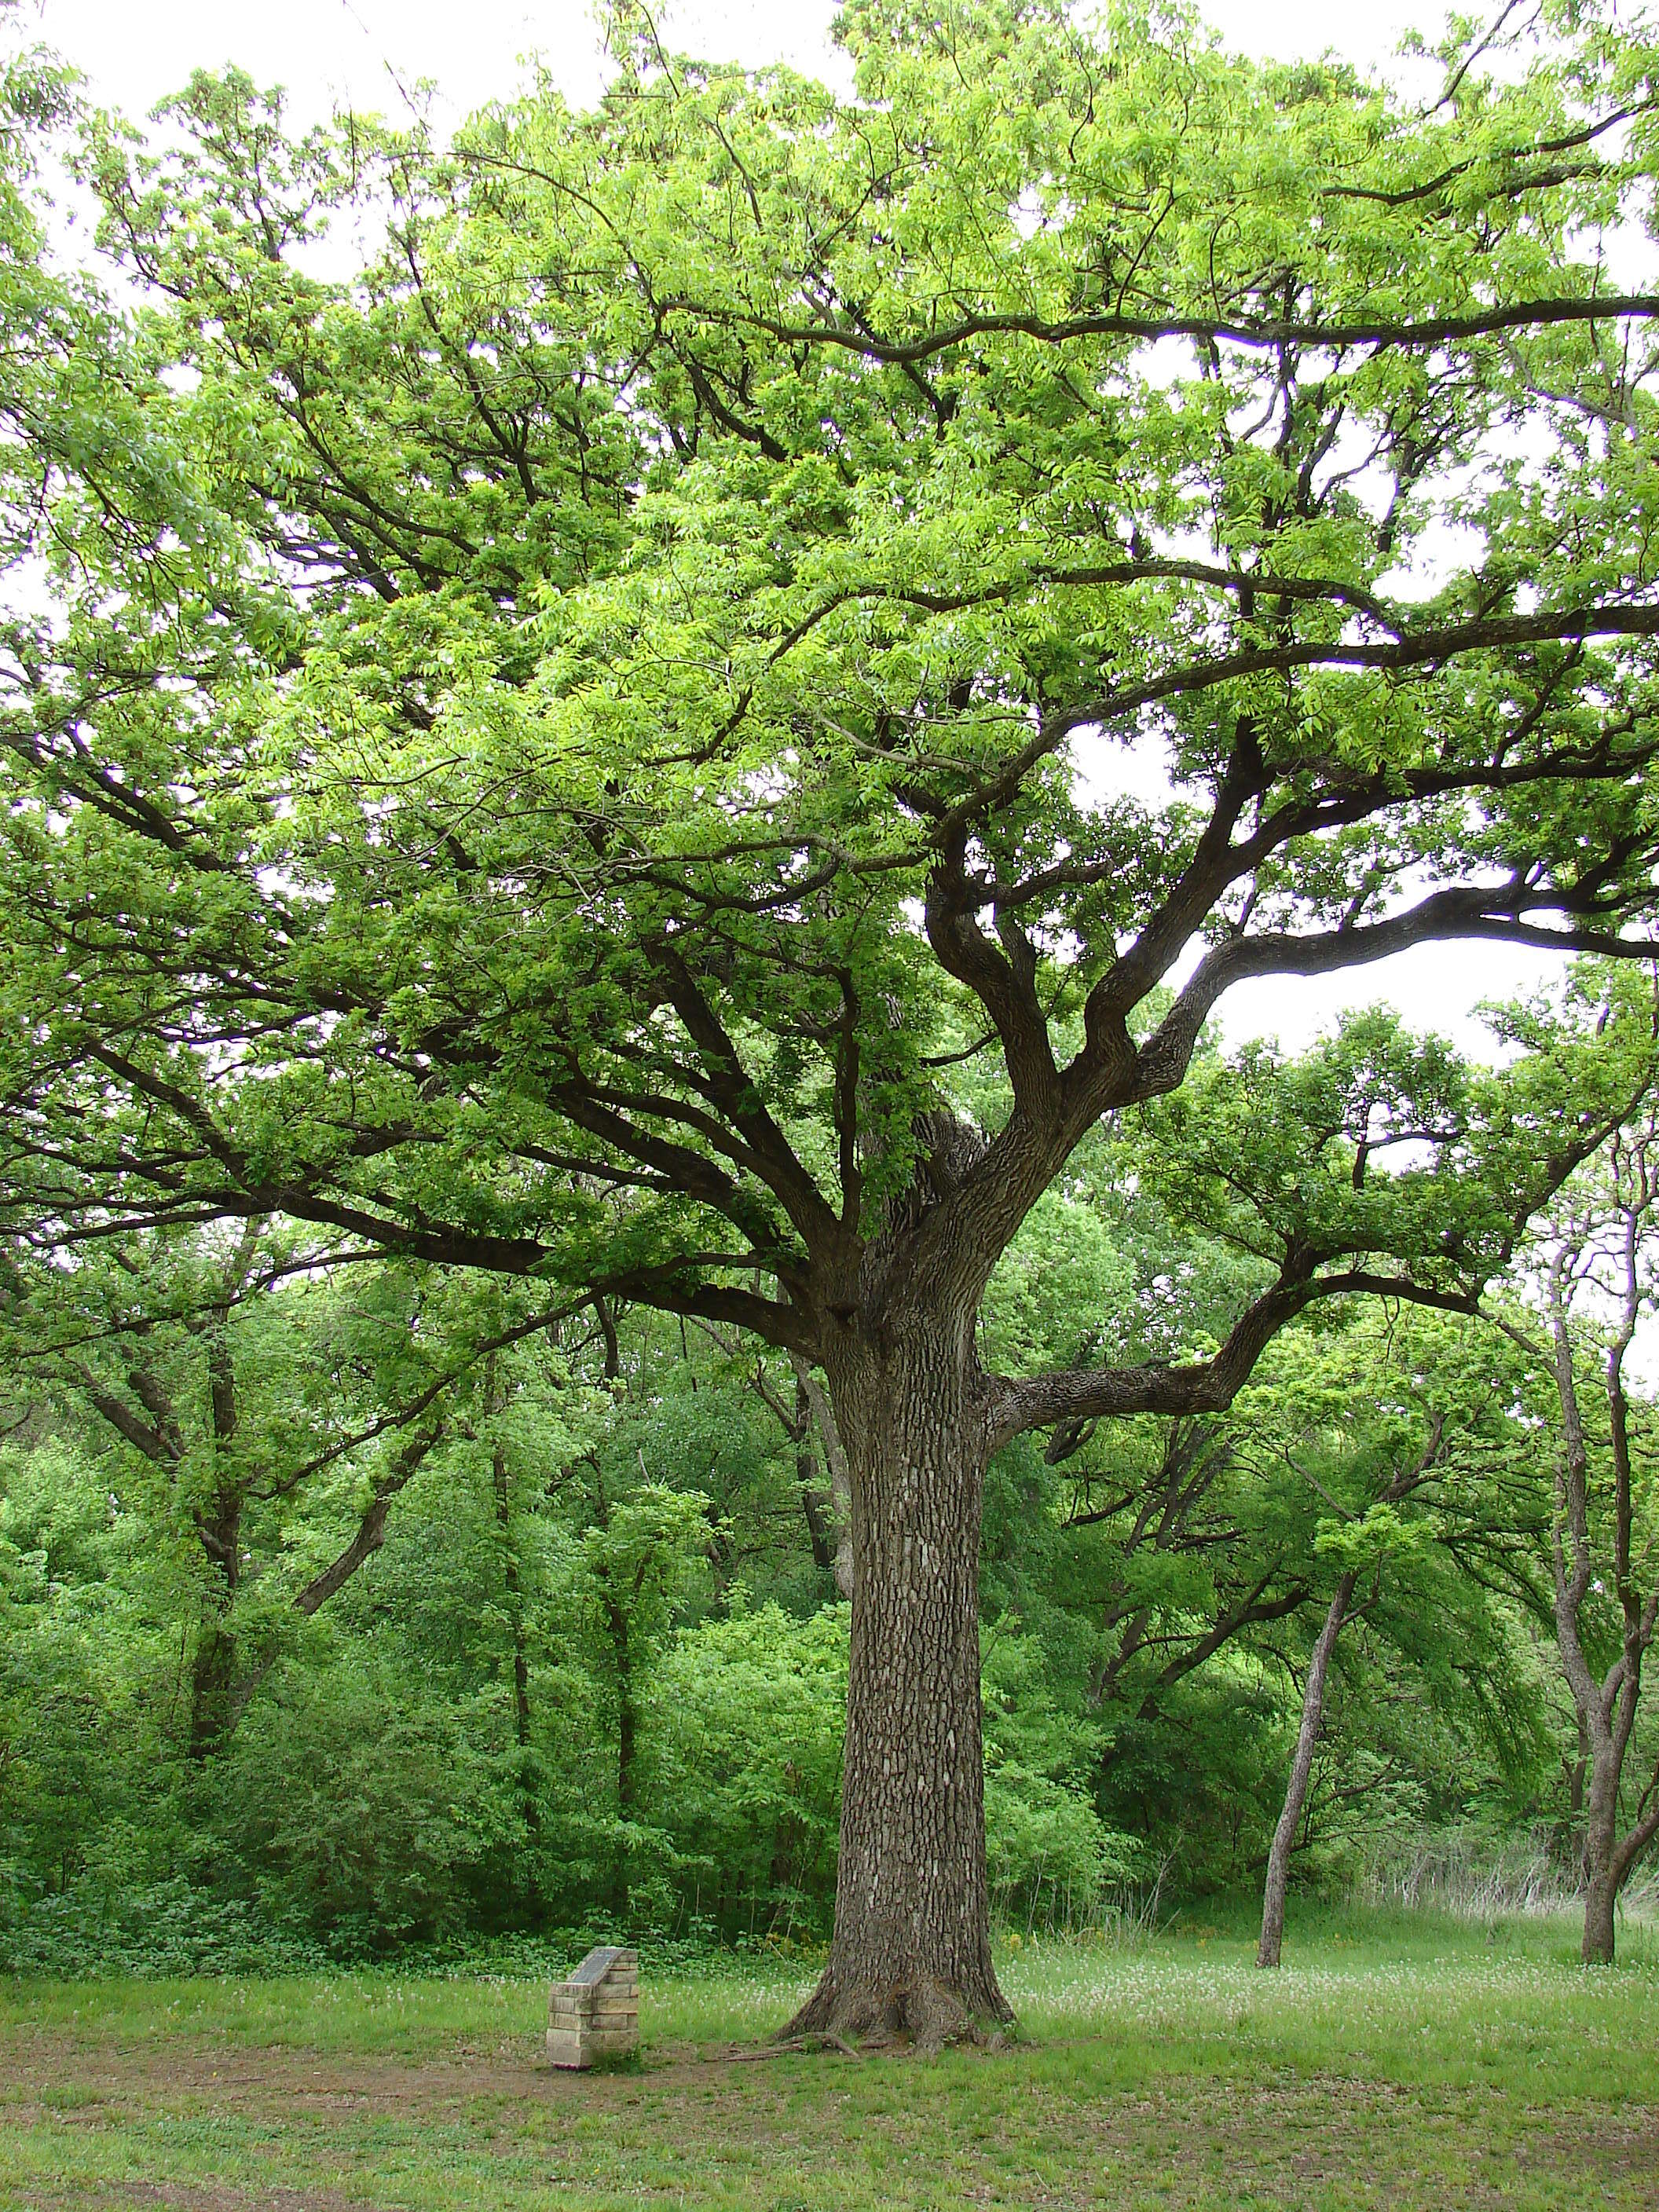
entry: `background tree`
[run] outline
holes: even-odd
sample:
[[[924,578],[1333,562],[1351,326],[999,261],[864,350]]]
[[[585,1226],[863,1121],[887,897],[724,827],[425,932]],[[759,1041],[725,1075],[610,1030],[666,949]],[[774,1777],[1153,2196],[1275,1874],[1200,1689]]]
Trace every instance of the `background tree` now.
[[[283,1638],[282,1609],[312,1618],[381,1547],[392,1507],[408,1483],[453,1440],[506,1408],[495,1389],[501,1355],[550,1328],[546,1315],[488,1297],[482,1306],[465,1284],[393,1264],[329,1272],[300,1239],[254,1218],[233,1239],[209,1231],[158,1231],[98,1245],[72,1269],[33,1265],[16,1270],[0,1304],[0,1346],[21,1413],[86,1409],[118,1444],[116,1483],[125,1500],[145,1510],[161,1545],[187,1528],[199,1548],[192,1580],[198,1604],[192,1644],[190,1744],[202,1759],[234,1729]],[[497,1510],[506,1510],[507,1461],[496,1452]],[[311,1506],[303,1547],[295,1545],[301,1502]],[[316,1539],[331,1528],[336,1539],[318,1556]]]
[[[672,58],[623,9],[614,85],[591,114],[540,93],[477,118],[448,149],[354,118],[294,144],[245,78],[197,79],[168,114],[169,151],[99,123],[83,155],[137,307],[123,319],[85,286],[64,295],[72,343],[20,318],[18,540],[52,575],[54,612],[7,625],[7,1227],[62,1255],[137,1229],[270,1215],[363,1249],[734,1327],[823,1370],[848,1466],[854,1590],[835,1945],[801,2027],[953,2034],[1006,2012],[989,1958],[979,1687],[979,1546],[987,1465],[1012,1438],[1074,1422],[1224,1408],[1275,1332],[1319,1299],[1373,1291],[1464,1304],[1612,1105],[1620,1036],[1576,1047],[1572,1085],[1522,1065],[1447,1117],[1448,1071],[1419,1066],[1360,1122],[1329,1122],[1331,1070],[1246,1072],[1275,1139],[1187,1079],[1205,1021],[1231,986],[1358,966],[1431,938],[1637,952],[1654,901],[1651,298],[1607,290],[1600,242],[1650,204],[1650,50],[1600,7],[1445,53],[1446,95],[1425,113],[1333,64],[1288,69],[1226,58],[1187,18],[1120,10],[1091,31],[1040,0],[928,15],[871,0],[844,17],[857,95]],[[976,1318],[1000,1258],[1102,1117],[1183,1097],[1205,1120],[1209,1186],[1272,1164],[1249,1200],[1268,1277],[1198,1357],[1001,1373],[980,1360]],[[360,216],[374,243],[349,283],[318,274],[316,240]],[[1437,1162],[1384,1177],[1353,1167],[1409,1130]],[[999,1066],[993,1117],[969,1112],[976,1054]]]
[[[1659,1832],[1659,1762],[1627,1792],[1626,1762],[1638,1740],[1644,1668],[1659,1618],[1650,1405],[1632,1389],[1626,1372],[1640,1323],[1652,1311],[1654,1239],[1659,1206],[1659,1127],[1650,1104],[1619,1131],[1560,1197],[1530,1254],[1538,1313],[1499,1312],[1499,1325],[1536,1361],[1549,1396],[1548,1441],[1555,1504],[1547,1543],[1557,1650],[1578,1723],[1579,1784],[1589,1768],[1580,1836],[1587,1887],[1582,1954],[1586,1964],[1607,1963],[1614,1956],[1616,1911],[1621,1889]]]
[[[1524,1687],[1510,1680],[1514,1619],[1542,1613],[1526,1558],[1543,1517],[1524,1430],[1516,1419],[1514,1363],[1493,1355],[1472,1324],[1433,1315],[1348,1329],[1333,1343],[1291,1338],[1237,1413],[1255,1426],[1244,1451],[1258,1462],[1274,1456],[1309,1494],[1317,1522],[1303,1551],[1306,1569],[1329,1601],[1304,1609],[1318,1632],[1289,1670],[1297,1711],[1284,1798],[1267,1857],[1258,1966],[1279,1964],[1289,1871],[1302,1832],[1340,1638],[1368,1630],[1426,1705],[1477,1732],[1504,1759],[1516,1734],[1526,1735]],[[1386,1731],[1377,1729],[1372,1749],[1384,1751]]]

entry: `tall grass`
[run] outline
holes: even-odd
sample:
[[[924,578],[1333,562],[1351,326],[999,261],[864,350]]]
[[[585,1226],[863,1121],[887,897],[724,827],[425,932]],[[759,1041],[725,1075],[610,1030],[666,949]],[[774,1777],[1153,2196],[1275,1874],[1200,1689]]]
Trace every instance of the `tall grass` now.
[[[1472,1827],[1389,1838],[1369,1858],[1353,1887],[1354,1900],[1363,1905],[1437,1912],[1482,1924],[1516,1915],[1542,1917],[1582,1911],[1583,1893],[1575,1869],[1553,1850],[1545,1831],[1500,1838]],[[1659,1911],[1659,1867],[1640,1871],[1624,1892],[1620,1905],[1626,1918],[1645,1921]]]
[[[1047,1938],[1063,1942],[1082,1942],[1121,1949],[1139,1949],[1156,1936],[1167,1919],[1166,1889],[1176,1864],[1176,1853],[1169,1853],[1147,1881],[1122,1882],[1094,1891],[1085,1899],[1075,1893],[1069,1883],[1058,1881],[1046,1886],[1041,1875],[1018,1901],[1012,1892],[992,1892],[992,1919],[998,1936],[1020,1945]]]

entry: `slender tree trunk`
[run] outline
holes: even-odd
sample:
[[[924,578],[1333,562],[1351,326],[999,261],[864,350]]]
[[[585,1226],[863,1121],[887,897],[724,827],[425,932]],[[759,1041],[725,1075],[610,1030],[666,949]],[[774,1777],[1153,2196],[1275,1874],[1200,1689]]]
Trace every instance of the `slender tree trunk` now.
[[[1589,1764],[1589,1739],[1584,1717],[1581,1710],[1577,1717],[1577,1755],[1562,1760],[1567,1785],[1567,1817],[1565,1843],[1566,1857],[1582,1878],[1586,1868],[1583,1829],[1586,1779]]]
[[[1308,1791],[1315,1749],[1322,1724],[1325,1690],[1328,1669],[1358,1577],[1352,1571],[1342,1577],[1334,1593],[1310,1664],[1297,1742],[1283,1806],[1269,1853],[1264,1890],[1262,1923],[1256,1964],[1261,1968],[1277,1968],[1280,1963],[1286,1890],[1291,1859]]]
[[[798,1414],[803,1404],[810,1413],[811,1425],[816,1430],[828,1476],[836,1528],[831,1568],[839,1595],[850,1601],[855,1580],[851,1534],[851,1476],[833,1413],[822,1386],[807,1362],[797,1356],[791,1356],[798,1388]]]
[[[194,1761],[204,1760],[224,1741],[233,1723],[236,1686],[237,1654],[234,1638],[222,1622],[229,1597],[215,1591],[210,1596],[199,1629],[192,1665],[188,1755]]]
[[[601,1568],[600,1601],[611,1646],[617,1680],[617,1781],[619,1821],[631,1823],[635,1808],[635,1714],[628,1614],[619,1599],[610,1569]],[[629,1885],[626,1847],[621,1849],[612,1880],[611,1906],[619,1918],[625,1917],[629,1907]],[[592,1462],[594,1474],[594,1512],[599,1528],[609,1528],[609,1508],[597,1460]]]
[[[628,1625],[625,1613],[614,1598],[607,1595],[604,1603],[611,1641],[617,1682],[617,1790],[619,1811],[623,1820],[632,1820],[635,1806],[635,1722]]]
[[[198,1522],[198,1531],[210,1565],[193,1662],[188,1752],[191,1760],[204,1760],[222,1744],[239,1715],[236,1702],[238,1655],[235,1639],[228,1624],[240,1581],[241,1496],[238,1489],[228,1487],[216,1498],[214,1511]]]
[[[834,1938],[823,1978],[787,2033],[907,2033],[932,2046],[1012,2017],[991,1964],[985,1855],[977,1581],[987,1424],[975,1398],[970,1323],[915,1311],[889,1317],[880,1345],[849,1328],[850,1345],[828,1366],[837,1425],[849,1468],[854,1572],[847,1735]]]
[[[1592,1730],[1590,1784],[1584,1821],[1585,1917],[1580,1957],[1585,1965],[1607,1965],[1613,1962],[1615,1911],[1621,1879],[1617,1854],[1617,1803],[1620,1763],[1611,1739],[1599,1741],[1602,1730]]]
[[[209,1344],[208,1360],[216,1483],[211,1512],[198,1521],[198,1533],[215,1573],[201,1626],[193,1673],[190,1754],[194,1760],[206,1758],[228,1735],[236,1719],[237,1649],[227,1622],[240,1583],[241,1531],[245,1481],[237,1476],[234,1446],[240,1422],[239,1397],[228,1328],[228,1308],[219,1309]],[[258,1224],[249,1222],[227,1283],[227,1291],[245,1279],[258,1235]]]
[[[509,1480],[505,1449],[498,1444],[492,1454],[492,1474],[497,1524],[503,1547],[503,1579],[511,1631],[514,1705],[515,1739],[521,1751],[528,1746],[531,1731],[527,1656],[520,1576],[511,1522]]]
[[[796,1476],[814,1563],[820,1574],[829,1577],[834,1572],[835,1551],[832,1531],[818,1486],[818,1471],[812,1438],[811,1407],[804,1382],[797,1379],[795,1401]]]
[[[1603,1868],[1593,1870],[1586,1897],[1584,1928],[1580,1955],[1584,1965],[1612,1965],[1615,1953],[1615,1910],[1618,1893],[1610,1875]]]
[[[603,1601],[613,1649],[617,1691],[617,1785],[619,1820],[624,1824],[631,1823],[635,1814],[635,1711],[634,1703],[630,1652],[626,1614],[609,1592]],[[625,1842],[620,1846],[612,1881],[611,1906],[619,1920],[625,1920],[630,1908],[629,1850]]]

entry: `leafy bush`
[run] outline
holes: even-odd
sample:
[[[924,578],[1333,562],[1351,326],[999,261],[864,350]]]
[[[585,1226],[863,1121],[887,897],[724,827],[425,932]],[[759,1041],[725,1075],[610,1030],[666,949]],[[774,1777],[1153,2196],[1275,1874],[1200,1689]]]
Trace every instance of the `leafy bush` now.
[[[58,1978],[94,1978],[112,1973],[150,1978],[204,1974],[266,1974],[314,1970],[329,1963],[327,1950],[313,1936],[246,1898],[213,1899],[184,1875],[143,1886],[113,1888],[94,1873],[64,1892],[37,1898],[0,1928],[0,1971]]]
[[[1096,1918],[1109,1891],[1133,1881],[1141,1874],[1144,1853],[1133,1840],[1107,1827],[1087,1795],[1087,1778],[1099,1757],[1100,1730],[1064,1710],[1047,1674],[1046,1653],[1036,1637],[998,1634],[990,1640],[982,1664],[985,1735],[988,1875],[994,1912],[1007,1922],[1075,1928]]]
[[[826,1926],[833,1902],[848,1661],[848,1608],[830,1607],[801,1621],[772,1603],[683,1630],[656,1669],[651,1689],[646,1736],[649,1802],[659,1807],[683,1905],[728,1937],[759,1928],[814,1930]]]
[[[220,1768],[224,1806],[220,1832],[240,1863],[225,1875],[249,1870],[264,1910],[346,1954],[446,1935],[466,1917],[471,1875],[493,1851],[517,1839],[518,1826],[507,1761],[479,1746],[465,1726],[465,1710],[411,1698],[408,1686],[379,1672],[342,1666],[317,1675],[294,1670],[247,1715]]]

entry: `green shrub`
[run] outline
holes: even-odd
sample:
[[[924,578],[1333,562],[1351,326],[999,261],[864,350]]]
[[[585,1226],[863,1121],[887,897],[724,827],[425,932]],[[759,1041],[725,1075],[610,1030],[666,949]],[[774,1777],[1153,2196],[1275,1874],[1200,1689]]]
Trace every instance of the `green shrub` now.
[[[507,1761],[476,1742],[465,1726],[465,1709],[410,1698],[407,1687],[378,1671],[341,1666],[314,1674],[295,1669],[249,1713],[217,1768],[223,1803],[218,1831],[240,1863],[222,1870],[230,1881],[245,1870],[266,1911],[345,1954],[380,1950],[405,1941],[443,1937],[465,1921],[475,1872],[493,1852],[517,1843],[520,1829]]]
[[[848,1608],[830,1607],[802,1621],[771,1604],[684,1629],[659,1662],[651,1684],[645,1736],[646,1801],[659,1808],[684,1906],[728,1937],[758,1929],[811,1932],[826,1926],[833,1904],[848,1662]]]

